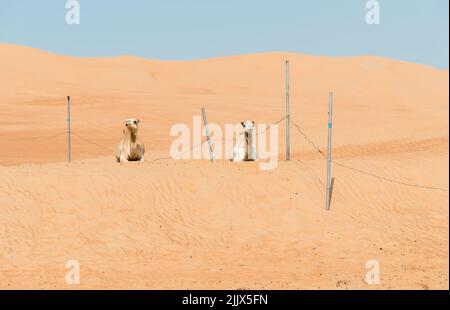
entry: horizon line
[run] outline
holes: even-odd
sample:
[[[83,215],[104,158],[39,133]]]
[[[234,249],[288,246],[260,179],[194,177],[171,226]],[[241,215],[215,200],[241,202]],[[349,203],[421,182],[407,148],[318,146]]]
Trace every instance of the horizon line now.
[[[5,46],[9,46],[21,48],[25,48],[42,52],[57,56],[80,59],[109,59],[132,58],[140,59],[145,61],[166,62],[198,62],[212,60],[216,60],[232,58],[263,55],[276,54],[282,54],[308,57],[327,58],[373,58],[392,61],[401,63],[417,65],[440,71],[449,72],[449,67],[443,67],[407,60],[392,57],[377,55],[360,54],[358,55],[335,55],[309,54],[300,52],[284,51],[269,51],[253,52],[220,56],[214,56],[202,58],[182,59],[172,59],[150,58],[143,56],[132,54],[125,54],[98,56],[87,56],[66,54],[38,47],[13,43],[4,42],[0,42],[0,47]]]

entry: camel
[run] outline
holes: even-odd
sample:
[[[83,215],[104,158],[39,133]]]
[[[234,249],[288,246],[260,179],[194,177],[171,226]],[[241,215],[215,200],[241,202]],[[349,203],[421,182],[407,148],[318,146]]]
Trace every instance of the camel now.
[[[232,160],[230,160],[234,162],[251,161],[257,161],[257,154],[256,149],[255,142],[253,138],[253,133],[255,126],[255,122],[247,120],[247,121],[241,123],[244,129],[244,140],[238,141],[235,147]]]
[[[138,130],[140,122],[139,119],[130,118],[125,121],[125,127],[123,131],[123,135],[117,146],[116,150],[115,155],[117,162],[140,161],[144,161],[145,147],[137,135]]]

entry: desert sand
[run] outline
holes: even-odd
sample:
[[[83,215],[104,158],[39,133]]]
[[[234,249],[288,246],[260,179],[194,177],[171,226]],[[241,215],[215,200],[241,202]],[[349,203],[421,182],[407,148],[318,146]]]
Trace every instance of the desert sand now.
[[[79,58],[62,56],[31,48],[2,44],[0,52],[0,288],[7,289],[449,289],[449,118],[449,71],[380,57],[321,57],[282,53],[269,53],[193,61],[154,61],[129,56],[109,58]],[[200,107],[207,107],[209,122],[222,125],[250,119],[258,123],[272,123],[284,117],[284,62],[288,58],[291,65],[291,117],[320,149],[326,150],[327,132],[328,91],[334,91],[333,166],[334,183],[331,210],[325,211],[325,181],[326,161],[292,125],[292,162],[284,161],[284,122],[279,125],[279,167],[272,171],[260,171],[257,163],[232,163],[225,161],[167,159],[173,138],[169,135],[171,126],[180,122],[192,126],[192,117],[200,114]],[[131,117],[141,118],[140,134],[147,147],[146,162],[121,164],[114,162],[113,148],[121,135],[123,120]],[[69,94],[72,99],[72,162],[67,164],[66,98]],[[80,262],[81,285],[66,285],[66,262],[74,259]],[[369,285],[364,282],[368,260],[380,261],[381,285]]]

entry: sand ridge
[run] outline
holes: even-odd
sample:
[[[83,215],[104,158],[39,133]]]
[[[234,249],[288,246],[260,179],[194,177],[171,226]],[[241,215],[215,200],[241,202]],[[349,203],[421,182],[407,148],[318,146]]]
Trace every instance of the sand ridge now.
[[[348,288],[367,289],[448,289],[448,71],[377,57],[319,57],[282,53],[257,54],[196,61],[157,61],[131,57],[88,59],[61,56],[21,46],[0,45],[0,175],[0,287],[7,289],[24,288],[70,289],[64,281],[66,260],[77,259],[81,266],[81,285],[74,288],[203,289],[344,289]],[[260,123],[272,123],[283,117],[284,79],[284,59],[290,59],[292,118],[321,151],[326,149],[328,91],[335,91],[333,169],[334,185],[331,212],[325,212],[325,162],[322,155],[292,126],[292,162],[283,162],[284,124],[280,125],[280,163],[275,171],[260,171],[257,163],[232,164],[224,160],[212,165],[208,160],[174,160],[166,158],[173,138],[169,134],[171,126],[182,122],[192,127],[192,115],[200,115],[201,106],[207,107],[209,121],[220,125],[250,119]],[[112,151],[121,134],[123,119],[137,116],[142,120],[140,134],[147,147],[146,162],[121,165],[115,163]],[[72,96],[73,163],[66,164],[66,95]],[[382,279],[381,286],[368,286],[364,281],[366,262],[372,259],[380,260]],[[432,187],[438,190],[402,185],[401,183]]]

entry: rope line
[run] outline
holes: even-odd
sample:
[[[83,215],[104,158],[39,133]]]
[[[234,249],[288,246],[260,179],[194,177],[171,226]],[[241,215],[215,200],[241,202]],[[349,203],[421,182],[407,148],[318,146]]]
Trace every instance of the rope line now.
[[[331,160],[332,163],[342,168],[348,169],[358,173],[378,179],[378,180],[388,182],[405,186],[429,190],[435,190],[440,191],[447,192],[450,190],[443,188],[423,185],[411,183],[400,181],[383,176],[378,175],[361,169],[352,167],[341,163],[334,160]],[[298,124],[291,120],[291,121],[297,129],[298,131],[304,138],[316,151],[322,155],[322,157],[326,158],[325,154],[307,134],[302,130]]]
[[[161,160],[179,159],[196,148],[200,147],[209,141],[206,140],[204,141],[189,148],[189,149],[174,157],[159,157],[149,162],[155,162]],[[90,144],[95,145],[100,148],[104,150],[110,151],[114,151],[111,148],[92,141],[80,135],[73,132],[72,133],[73,135]],[[234,141],[234,139],[226,139],[222,138],[224,139],[210,139],[211,142],[219,142],[230,141]],[[276,124],[277,123],[275,123],[270,126],[267,127],[269,128]],[[278,123],[282,121],[281,119]],[[266,131],[268,130],[267,128]]]
[[[429,190],[434,190],[448,192],[448,189],[440,187],[429,186],[405,182],[378,175],[362,169],[343,164],[334,160],[331,160],[332,163],[342,168],[350,170],[354,172],[375,178],[381,181],[392,183],[404,186]],[[320,154],[323,158],[327,158],[326,154],[320,149],[317,145],[305,132],[300,125],[290,118],[290,121],[304,140],[308,142],[316,152]],[[67,134],[67,131],[48,136],[39,136],[24,138],[13,138],[15,139],[2,138],[2,140],[13,141],[31,141],[35,140],[56,138],[61,136]],[[186,154],[208,142],[208,140],[204,141],[191,147],[186,151],[174,157],[160,157],[153,160],[150,162],[155,162],[161,160],[180,159]],[[112,148],[98,143],[84,137],[74,132],[70,132],[73,136],[77,137],[87,143],[98,147],[109,152],[113,152]],[[286,115],[277,121],[267,126],[266,130],[262,132],[257,132],[256,136],[266,133],[270,128],[280,123],[286,119]],[[234,141],[234,139],[224,139],[212,139],[209,141],[215,142]],[[298,159],[298,162],[293,161],[300,166],[303,166],[306,170],[306,164]],[[324,185],[323,181],[316,174],[315,176],[322,185]],[[309,170],[308,173],[312,174]]]
[[[33,137],[17,138],[3,138],[0,140],[13,141],[28,141],[44,139],[50,139],[54,138],[67,134],[67,132],[62,132],[57,134],[48,136],[37,136]]]
[[[98,143],[90,140],[76,133],[72,132],[71,133],[71,134],[90,144],[94,145],[104,150],[106,150],[110,152],[114,150],[109,147],[105,146]]]
[[[191,152],[194,149],[198,147],[203,145],[205,143],[209,141],[204,141],[198,144],[193,146],[187,150],[183,152],[175,157],[160,157],[153,160],[150,162],[155,162],[161,160],[179,159],[183,157],[183,155],[184,155]]]
[[[377,175],[367,171],[360,169],[348,166],[338,162],[332,160],[332,163],[343,168],[355,171],[356,172],[379,179],[379,180],[397,184],[405,186],[424,189],[431,190],[436,190],[441,191],[448,192],[448,190],[444,188],[428,186],[421,185],[410,183],[400,181]]]
[[[256,136],[260,136],[258,135],[265,133],[272,127],[280,123],[286,119],[286,116],[283,117],[279,120],[273,123],[272,123],[266,127],[265,131],[261,132],[257,132],[256,135]]]
[[[290,120],[297,130],[304,138],[316,151],[322,155],[322,157],[326,157],[325,153],[318,147],[314,141],[307,136],[307,135],[296,122],[291,119]]]
[[[191,152],[193,150],[198,147],[199,147],[208,142],[207,138],[206,140],[198,144],[193,146],[187,150],[180,154],[175,157],[160,157],[153,160],[150,162],[155,162],[161,160],[179,159],[180,158],[184,155]],[[208,141],[213,142],[225,142],[227,141],[234,142],[234,139],[227,139],[223,138],[221,139],[211,139]],[[265,129],[264,133],[268,131],[273,126],[278,124],[283,121],[286,117],[284,117],[279,120],[278,121],[271,124]],[[255,136],[258,136],[263,133],[258,132]]]

